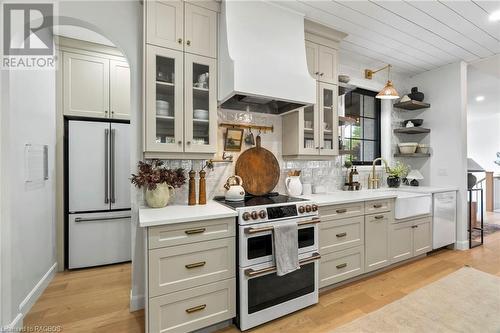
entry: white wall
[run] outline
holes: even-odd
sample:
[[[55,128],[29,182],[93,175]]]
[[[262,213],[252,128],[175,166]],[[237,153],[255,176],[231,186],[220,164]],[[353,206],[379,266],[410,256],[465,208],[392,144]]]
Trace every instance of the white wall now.
[[[468,157],[473,159],[475,161],[487,171],[492,171],[496,173],[500,173],[500,165],[493,163],[496,159],[496,153],[500,151],[500,109],[496,108],[497,114],[478,116],[469,116],[467,125],[468,131],[467,137]]]
[[[440,186],[456,186],[459,190],[457,208],[457,248],[464,249],[468,247],[467,238],[467,204],[466,193],[467,187],[466,183],[467,173],[467,118],[466,114],[467,96],[466,86],[467,74],[465,63],[459,62],[417,75],[410,79],[411,86],[417,86],[425,95],[425,101],[431,104],[431,108],[421,111],[408,111],[415,113],[415,118],[423,117],[425,126],[431,129],[431,133],[426,138],[430,144],[432,156],[428,159],[423,159],[419,161],[407,159],[404,161],[419,168],[425,178],[421,183],[425,185]]]
[[[19,326],[22,318],[27,312],[48,283],[55,272],[56,264],[55,241],[55,182],[54,178],[55,140],[55,71],[19,70],[9,72],[8,86],[4,86],[4,92],[8,93],[7,100],[2,115],[2,140],[4,144],[2,148],[2,193],[2,268],[2,303],[4,307],[1,325]],[[49,145],[49,180],[33,183],[25,183],[25,144]]]

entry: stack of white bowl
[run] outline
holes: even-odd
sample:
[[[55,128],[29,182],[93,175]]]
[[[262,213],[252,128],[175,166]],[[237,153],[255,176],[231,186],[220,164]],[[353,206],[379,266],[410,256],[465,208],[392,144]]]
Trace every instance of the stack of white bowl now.
[[[170,116],[171,114],[169,106],[169,102],[162,100],[156,100],[156,113],[157,115],[166,116]]]

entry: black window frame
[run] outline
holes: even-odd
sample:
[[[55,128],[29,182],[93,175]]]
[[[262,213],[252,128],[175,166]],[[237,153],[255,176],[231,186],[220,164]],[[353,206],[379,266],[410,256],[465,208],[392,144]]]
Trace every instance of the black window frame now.
[[[359,140],[361,146],[366,141],[378,143],[379,144],[375,144],[374,158],[381,157],[381,100],[375,97],[378,93],[376,92],[360,88],[356,88],[356,89],[346,94],[346,100],[352,93],[356,93],[361,95],[374,97],[375,103],[374,104],[375,108],[374,113],[375,117],[367,117],[363,115],[356,116],[358,124],[364,127],[364,121],[362,125],[362,123],[360,118],[371,119],[375,120],[375,132],[374,139],[365,139],[364,134],[365,132],[363,127],[361,131],[361,136],[359,139],[355,138],[348,138],[344,137],[343,140],[347,140],[350,149],[352,146],[352,140]],[[373,161],[365,161],[363,156],[360,157],[364,160],[353,160],[353,154],[346,155],[353,165],[361,166],[366,165],[372,165]],[[380,161],[375,164],[380,165],[381,163]],[[347,117],[351,117],[350,115],[346,114]]]

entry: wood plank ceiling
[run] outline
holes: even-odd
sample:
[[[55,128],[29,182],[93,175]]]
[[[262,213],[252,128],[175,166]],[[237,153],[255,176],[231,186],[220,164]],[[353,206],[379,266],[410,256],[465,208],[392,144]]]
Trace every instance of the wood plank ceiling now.
[[[348,34],[341,44],[341,56],[360,58],[373,65],[381,65],[390,63],[394,66],[394,70],[403,74],[413,75],[461,60],[471,62],[490,57],[500,53],[500,22],[490,22],[488,17],[493,12],[500,9],[500,1],[459,1],[455,0],[441,1],[355,1],[307,0],[290,0],[288,1],[276,1],[281,5],[302,13],[308,18]]]

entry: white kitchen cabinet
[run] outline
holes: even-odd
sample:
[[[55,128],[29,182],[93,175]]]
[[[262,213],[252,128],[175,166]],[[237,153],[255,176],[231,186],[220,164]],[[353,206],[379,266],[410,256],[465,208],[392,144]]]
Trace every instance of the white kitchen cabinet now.
[[[131,106],[130,103],[130,71],[128,62],[116,60],[121,58],[113,57],[108,57],[104,54],[86,51],[84,54],[63,51],[63,111],[64,115],[85,117],[123,119],[129,119]]]
[[[188,153],[215,153],[217,146],[217,113],[216,76],[216,59],[189,54],[185,53],[184,68],[185,72],[184,76],[185,88],[184,93],[185,99],[184,126],[185,145],[184,150]]]
[[[337,84],[338,72],[338,53],[336,49],[322,45],[306,40],[306,57],[309,71],[312,77],[321,82],[333,84]]]
[[[155,0],[153,1],[146,1],[146,43],[158,46],[191,53],[212,58],[216,58],[217,52],[217,11],[210,9],[216,9],[219,7],[212,1],[205,1],[209,4],[207,4],[177,0]]]
[[[418,220],[414,223],[413,234],[414,239],[413,240],[413,245],[414,257],[419,255],[424,254],[432,250],[432,235],[431,218]]]
[[[365,272],[369,272],[386,266],[390,263],[389,248],[389,238],[388,225],[392,222],[391,213],[385,213],[381,214],[369,215],[365,216]]]
[[[391,263],[394,263],[424,254],[432,250],[432,217],[425,217],[407,221],[394,223],[390,224],[389,239]]]
[[[320,155],[327,156],[333,156],[338,155],[338,121],[337,106],[338,88],[336,85],[324,83],[319,83],[319,109],[318,107],[319,114],[319,126],[318,130],[319,134],[319,145]]]
[[[318,59],[318,68],[319,76],[318,81],[328,83],[337,84],[338,76],[338,72],[337,68],[338,64],[338,59],[337,50],[319,44]]]
[[[282,116],[283,120],[283,148],[282,152],[283,156],[291,158],[311,157],[323,159],[338,155],[338,125],[337,102],[338,89],[336,85],[328,84],[319,82],[317,89],[318,103],[314,105],[308,106],[286,114]]]
[[[91,117],[109,117],[109,60],[103,57],[93,56],[68,52],[63,52],[63,84],[64,88],[63,95],[63,111],[65,115]]]
[[[130,99],[130,69],[128,63],[120,61],[110,60],[110,87],[109,91],[110,97],[110,116],[115,119],[129,119],[130,117],[131,104]]]
[[[184,47],[184,4],[182,0],[156,0],[152,1],[145,1],[146,9],[146,41],[147,43],[176,50],[183,51]]]
[[[183,143],[184,109],[183,105],[184,101],[183,96],[184,91],[183,76],[183,53],[179,51],[148,45],[146,51],[146,120],[145,124],[146,146],[146,151],[155,152],[183,152],[184,148]]]
[[[147,45],[146,76],[146,127],[145,131],[146,141],[145,149],[147,153],[186,153],[193,157],[197,157],[192,154],[212,154],[216,152],[217,124],[216,75],[216,60],[151,45]],[[175,157],[166,155],[161,157]]]
[[[185,29],[184,33],[185,37],[185,52],[191,53],[207,57],[216,58],[217,54],[217,12],[195,5],[189,3],[185,3],[185,14],[184,23]]]

